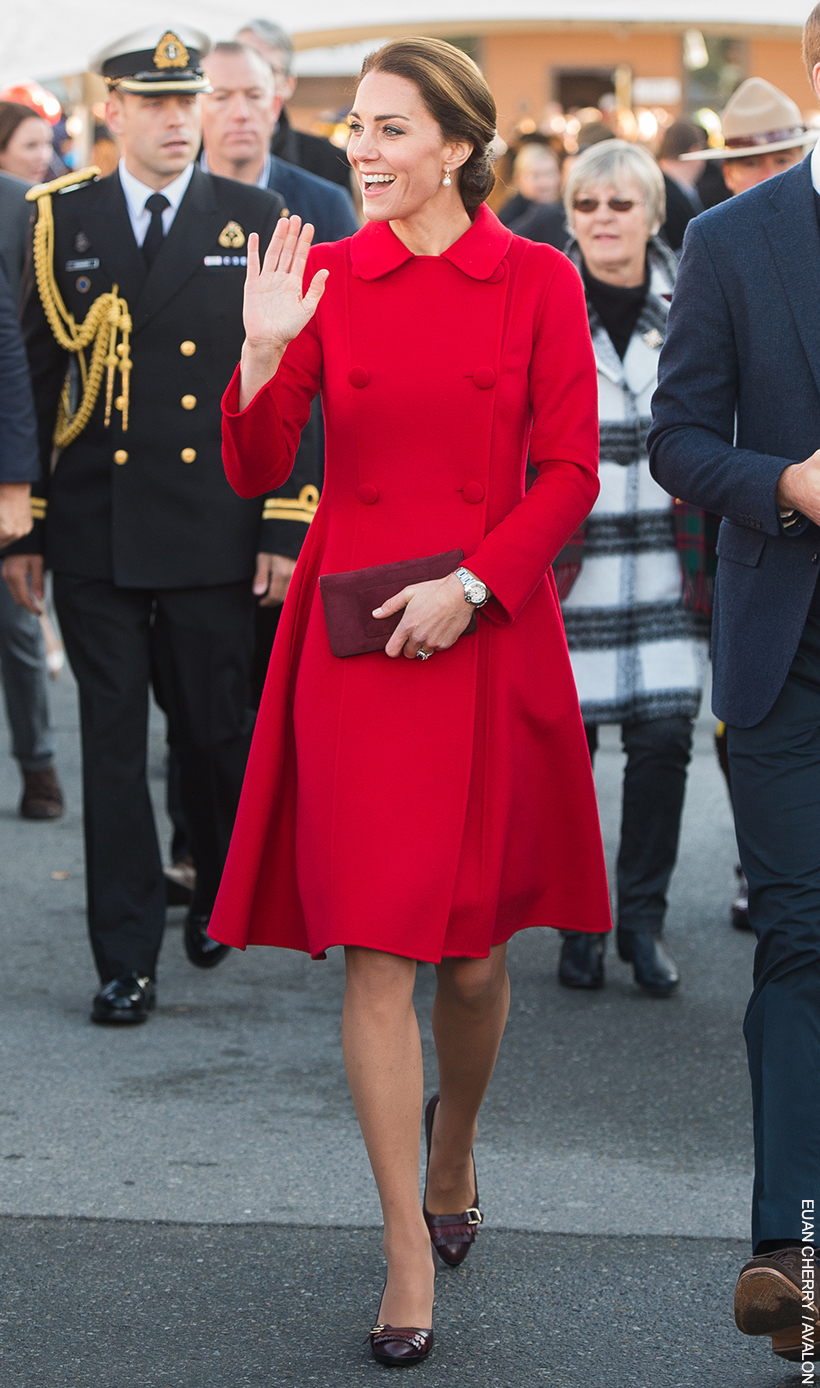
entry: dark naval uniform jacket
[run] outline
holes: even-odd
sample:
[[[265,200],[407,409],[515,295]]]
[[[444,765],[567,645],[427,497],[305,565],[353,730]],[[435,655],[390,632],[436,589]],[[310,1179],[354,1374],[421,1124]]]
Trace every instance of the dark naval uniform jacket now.
[[[45,561],[55,572],[112,581],[116,586],[160,589],[219,585],[251,579],[257,551],[271,551],[265,499],[239,499],[225,479],[221,454],[221,398],[238,361],[244,336],[242,310],[248,234],[258,231],[264,252],[284,205],[277,194],[208,174],[195,167],[180,207],[149,271],[134,237],[118,173],[56,193],[52,199],[54,226],[54,277],[66,306],[80,324],[96,298],[116,286],[132,317],[129,425],[124,429],[118,373],[109,427],[104,426],[105,379],[91,419],[81,434],[55,458],[52,440],[59,399],[69,365],[77,377],[77,359],[60,347],[53,336],[29,265],[24,301],[23,322],[38,419],[43,501],[34,510],[45,515]],[[28,536],[11,548],[29,553],[36,547]]]

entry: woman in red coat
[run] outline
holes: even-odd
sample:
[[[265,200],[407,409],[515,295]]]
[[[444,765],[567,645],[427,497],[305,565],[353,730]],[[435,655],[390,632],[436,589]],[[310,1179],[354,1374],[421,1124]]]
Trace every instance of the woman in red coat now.
[[[277,635],[228,862],[210,929],[224,943],[284,945],[322,958],[330,946],[346,947],[343,1056],[384,1212],[388,1277],[371,1346],[383,1363],[410,1363],[430,1352],[434,1269],[429,1239],[452,1264],[465,1256],[479,1220],[472,1154],[477,1113],[492,1072],[508,1009],[505,943],[516,930],[535,925],[596,932],[609,928],[608,898],[591,770],[550,565],[598,495],[596,375],[580,278],[561,254],[514,237],[482,203],[493,182],[489,159],[496,109],[481,73],[462,52],[436,39],[390,42],[366,61],[353,112],[348,153],[361,187],[368,222],[352,239],[309,249],[311,229],[281,222],[260,270],[255,239],[249,244],[243,360],[224,398],[224,460],[236,492],[251,497],[285,481],[314,395],[321,391],[327,434],[326,484],[290,588]],[[462,549],[465,568],[397,592],[375,615],[404,614],[385,651],[341,658],[331,653],[318,576]],[[433,1015],[441,1094],[427,1106],[429,1164],[424,1211],[418,1200],[418,1143],[423,1091],[421,1051],[412,995],[417,960],[437,965],[438,987]],[[523,483],[527,451],[539,477],[525,498]],[[477,631],[465,631],[479,605]]]

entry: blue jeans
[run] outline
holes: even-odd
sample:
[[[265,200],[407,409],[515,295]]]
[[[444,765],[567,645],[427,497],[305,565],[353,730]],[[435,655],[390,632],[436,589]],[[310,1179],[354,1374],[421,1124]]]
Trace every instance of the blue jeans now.
[[[45,646],[41,627],[37,617],[14,602],[5,582],[0,579],[0,667],[6,711],[11,734],[12,755],[17,759],[23,772],[43,770],[52,764],[54,754],[54,739],[49,717],[47,685],[48,681]]]

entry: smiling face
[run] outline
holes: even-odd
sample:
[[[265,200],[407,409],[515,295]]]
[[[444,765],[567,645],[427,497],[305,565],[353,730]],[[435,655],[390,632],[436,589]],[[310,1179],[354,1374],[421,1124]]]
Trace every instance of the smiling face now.
[[[573,213],[574,232],[588,269],[597,278],[610,279],[613,273],[622,270],[637,283],[642,283],[647,240],[657,228],[650,228],[642,189],[637,181],[625,172],[618,177],[617,186],[603,181],[582,186],[576,196],[576,203],[585,199],[598,200],[596,211],[586,212],[575,209]],[[627,211],[614,211],[607,205],[610,199],[629,201],[634,205]]]
[[[229,54],[216,50],[202,61],[214,91],[203,97],[202,124],[204,145],[212,172],[234,176],[244,166],[257,171],[261,169],[281,108],[281,99],[275,95],[272,75],[263,60],[254,52]]]
[[[438,124],[425,105],[417,86],[407,79],[378,71],[367,73],[360,83],[349,119],[351,134],[347,152],[361,188],[365,216],[371,220],[406,221],[437,200],[444,207],[454,198],[460,203],[456,170],[469,158],[472,146],[464,141],[446,142]],[[451,186],[444,187],[443,180],[447,166],[451,175]]]
[[[14,131],[5,148],[0,154],[0,169],[32,183],[38,183],[45,179],[53,150],[52,129],[48,122],[33,113],[30,118],[23,119]]]
[[[199,147],[201,123],[198,94],[183,92],[152,96],[112,92],[106,107],[107,122],[113,133],[120,137],[127,168],[134,176],[150,186],[160,187],[176,178],[195,158]]]

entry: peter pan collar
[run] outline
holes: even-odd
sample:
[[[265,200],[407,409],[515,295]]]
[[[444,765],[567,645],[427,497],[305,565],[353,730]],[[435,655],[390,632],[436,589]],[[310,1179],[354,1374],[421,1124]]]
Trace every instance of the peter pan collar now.
[[[501,264],[512,241],[512,234],[485,204],[481,204],[470,228],[441,256],[471,278],[484,281],[491,279]],[[414,257],[394,233],[388,222],[367,222],[351,239],[351,258],[353,273],[363,280],[375,280],[395,270]]]

